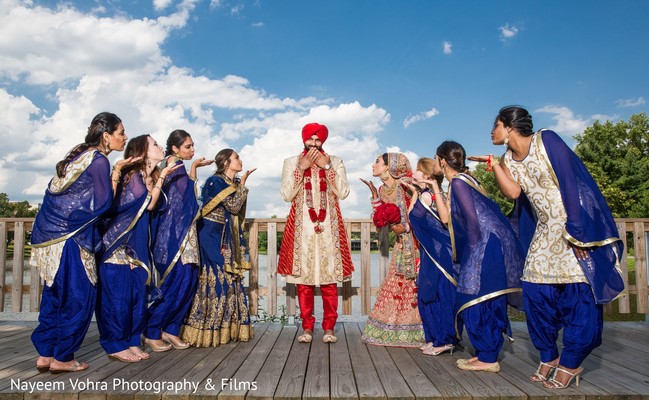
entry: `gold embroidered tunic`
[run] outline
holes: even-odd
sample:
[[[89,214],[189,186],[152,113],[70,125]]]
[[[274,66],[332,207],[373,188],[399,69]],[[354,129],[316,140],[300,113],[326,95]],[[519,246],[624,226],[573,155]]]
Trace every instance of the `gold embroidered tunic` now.
[[[572,249],[562,235],[563,229],[567,220],[567,214],[562,200],[560,191],[553,178],[549,160],[542,147],[538,145],[539,133],[533,135],[528,156],[519,161],[514,159],[509,149],[504,156],[504,161],[516,182],[518,182],[530,201],[538,220],[536,228],[527,256],[523,273],[522,280],[527,282],[549,284],[578,283],[587,281],[582,269]]]

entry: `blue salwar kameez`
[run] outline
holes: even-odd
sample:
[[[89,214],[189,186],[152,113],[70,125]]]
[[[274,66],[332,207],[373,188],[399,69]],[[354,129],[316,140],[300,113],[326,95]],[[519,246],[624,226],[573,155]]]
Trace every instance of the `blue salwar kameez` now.
[[[160,276],[159,283],[162,298],[149,306],[147,325],[145,332],[146,338],[154,340],[161,339],[162,332],[178,336],[196,289],[199,260],[199,253],[195,222],[199,209],[195,191],[195,182],[189,177],[184,166],[170,173],[163,186],[163,192],[166,197],[166,204],[152,214],[152,250],[156,270]],[[161,168],[165,167],[173,156],[162,161]],[[176,160],[175,164],[182,164],[183,160]]]
[[[95,306],[97,277],[95,266],[95,253],[101,249],[101,239],[96,226],[98,219],[111,205],[113,194],[110,178],[110,165],[108,159],[97,150],[88,150],[81,153],[67,165],[64,177],[55,176],[49,183],[41,208],[36,216],[31,237],[32,251],[31,264],[45,281],[40,304],[39,323],[32,335],[32,341],[40,356],[51,357],[60,362],[74,361],[74,354],[80,347],[89,326]]]
[[[507,315],[508,298],[512,305],[520,307],[521,277],[523,265],[522,250],[510,223],[494,201],[490,199],[478,181],[468,174],[458,173],[451,181],[449,187],[450,207],[449,228],[454,259],[459,265],[459,270],[455,309],[457,328],[463,322],[470,340],[476,350],[476,356],[480,362],[491,363],[496,362],[504,341],[503,333],[511,337],[511,329]]]
[[[431,343],[436,347],[457,344],[457,338],[454,325],[454,307],[456,294],[457,276],[452,258],[452,252],[449,232],[446,225],[442,223],[436,209],[423,204],[420,197],[413,206],[409,214],[409,218],[413,232],[419,244],[420,254],[420,266],[417,278],[418,296],[418,306],[422,321],[426,342]],[[430,191],[426,189],[422,194]]]
[[[151,265],[149,243],[149,213],[146,209],[152,200],[141,174],[135,171],[128,179],[116,196],[118,200],[113,209],[102,221],[101,227],[105,249],[100,259],[98,293],[98,300],[96,312],[101,345],[108,354],[116,353],[141,344],[141,338],[146,322],[146,286],[151,280]]]

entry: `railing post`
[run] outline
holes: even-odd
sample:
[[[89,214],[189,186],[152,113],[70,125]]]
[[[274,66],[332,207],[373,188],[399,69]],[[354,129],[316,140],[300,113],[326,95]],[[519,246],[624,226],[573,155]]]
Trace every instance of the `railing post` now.
[[[4,311],[5,300],[5,296],[4,289],[5,291],[6,263],[7,239],[7,223],[3,221],[0,221],[0,312]]]
[[[18,312],[22,311],[23,297],[23,282],[24,260],[24,247],[25,243],[24,222],[20,221],[16,221],[14,231],[14,245],[12,283],[12,312]]]
[[[626,224],[623,222],[616,222],[620,238],[623,244],[623,251],[621,257],[620,265],[620,269],[622,273],[622,277],[624,284],[625,289],[627,289],[625,293],[618,298],[618,308],[619,312],[625,314],[630,313],[630,305],[628,289],[629,284],[628,281],[627,249],[626,236]]]
[[[388,269],[390,264],[389,253],[390,249],[389,236],[389,229],[385,228],[381,228],[379,232],[379,246],[380,250],[379,267],[379,284],[383,281],[387,274]]]
[[[258,303],[259,281],[259,222],[255,221],[251,223],[249,231],[249,252],[251,267],[249,274],[249,297],[250,315],[258,315]]]
[[[643,222],[634,222],[634,240],[635,262],[636,285],[637,291],[637,312],[646,314],[649,313],[648,300],[648,293],[646,248],[644,224]]]
[[[361,302],[361,315],[368,315],[371,307],[371,270],[370,247],[370,222],[361,222],[361,282],[360,286]]]
[[[351,281],[346,281],[342,283],[342,315],[351,315],[353,311],[352,310],[352,290]],[[345,222],[345,227],[347,238],[347,244],[351,253],[351,238],[352,226],[350,222]]]
[[[277,315],[277,278],[276,280],[277,272],[277,222],[268,222],[268,252],[267,250],[268,257],[268,297],[267,301],[268,309],[268,314],[273,316]]]

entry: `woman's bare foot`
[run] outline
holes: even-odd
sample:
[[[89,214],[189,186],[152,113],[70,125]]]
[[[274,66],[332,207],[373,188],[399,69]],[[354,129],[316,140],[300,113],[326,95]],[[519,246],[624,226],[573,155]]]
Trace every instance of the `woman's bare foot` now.
[[[126,349],[112,354],[107,355],[109,359],[129,363],[137,362],[141,360],[141,357],[138,356],[131,352],[130,349]]]
[[[138,357],[143,360],[145,359],[149,359],[150,357],[151,356],[147,353],[141,350],[142,349],[138,346],[131,346],[130,348],[129,346],[129,351],[137,357]]]

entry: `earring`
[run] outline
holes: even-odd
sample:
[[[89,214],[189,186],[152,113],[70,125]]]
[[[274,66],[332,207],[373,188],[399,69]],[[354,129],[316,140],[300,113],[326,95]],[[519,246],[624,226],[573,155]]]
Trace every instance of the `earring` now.
[[[504,140],[503,144],[504,144],[505,147],[507,147],[509,142],[509,134]]]
[[[150,159],[147,159],[146,165],[147,163],[147,168],[150,168],[151,167],[151,163]]]
[[[384,181],[388,180],[390,176],[388,171],[386,169],[385,171],[381,173],[380,179],[383,181]]]

